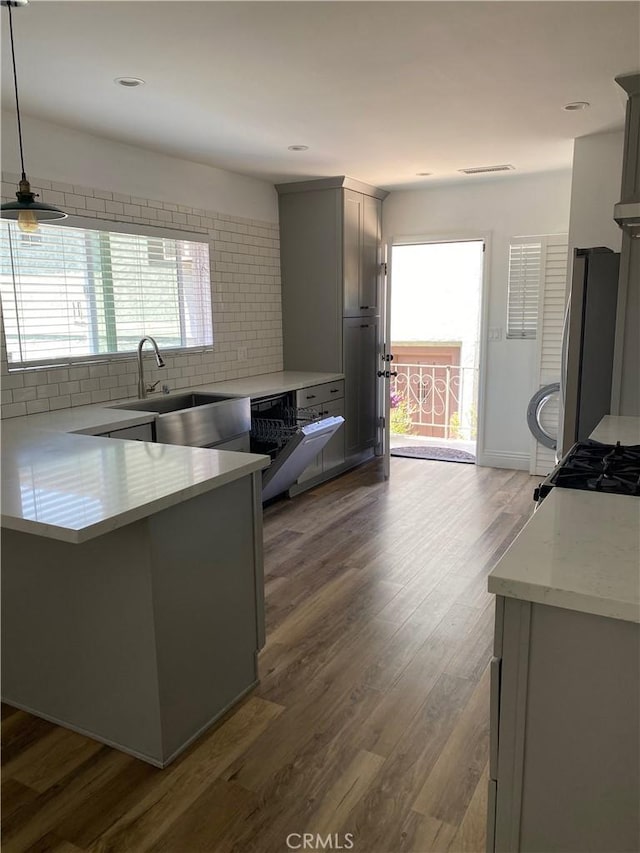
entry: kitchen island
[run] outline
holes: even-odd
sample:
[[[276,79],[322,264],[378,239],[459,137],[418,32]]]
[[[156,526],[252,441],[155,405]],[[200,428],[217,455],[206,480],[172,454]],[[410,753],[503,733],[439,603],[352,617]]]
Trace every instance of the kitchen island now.
[[[487,851],[570,853],[638,851],[640,840],[640,497],[554,487],[489,576],[489,591],[496,594],[496,627],[491,673],[490,767]],[[640,444],[640,419],[608,417],[596,429],[591,437],[605,443]]]

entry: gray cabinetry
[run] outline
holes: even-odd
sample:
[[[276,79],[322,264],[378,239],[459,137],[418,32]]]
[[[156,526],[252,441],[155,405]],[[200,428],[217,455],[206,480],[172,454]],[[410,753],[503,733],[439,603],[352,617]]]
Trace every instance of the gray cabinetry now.
[[[344,382],[340,380],[333,383],[327,383],[302,389],[297,392],[296,399],[298,408],[310,408],[314,415],[321,418],[340,416],[345,417],[344,396]],[[345,462],[345,430],[342,426],[329,441],[318,455],[297,480],[297,485],[308,484],[312,481],[316,483],[333,476],[338,469],[342,469]],[[294,495],[297,491],[295,486],[290,492]]]
[[[495,649],[491,667],[490,772],[486,849],[492,853],[535,853],[586,853],[640,850],[640,752],[639,719],[640,627],[637,623],[507,598],[497,598]]]
[[[343,199],[343,261],[344,293],[343,315],[347,317],[379,313],[379,289],[381,230],[381,200],[364,194],[345,189]]]
[[[348,455],[374,446],[376,439],[376,389],[377,385],[376,370],[377,363],[379,322],[377,317],[345,318],[343,335],[344,345],[345,400],[345,431],[346,451]]]
[[[377,403],[376,398],[379,345],[379,314],[381,273],[381,202],[387,193],[348,178],[338,177],[277,186],[279,197],[283,312],[284,363],[285,370],[310,370],[342,372],[345,376],[344,405],[346,462],[355,464],[371,455],[377,439]]]

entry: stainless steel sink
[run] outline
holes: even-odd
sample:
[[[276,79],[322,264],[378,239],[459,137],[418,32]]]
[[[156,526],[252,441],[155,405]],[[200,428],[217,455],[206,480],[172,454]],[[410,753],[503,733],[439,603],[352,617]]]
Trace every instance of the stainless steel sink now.
[[[156,441],[160,443],[202,447],[211,447],[249,433],[251,424],[250,402],[249,398],[238,398],[212,393],[185,393],[123,403],[110,407],[114,409],[154,412],[158,414],[155,423]]]
[[[114,408],[141,411],[155,412],[161,414],[171,413],[213,403],[237,399],[223,395],[200,393],[187,393],[189,394],[166,395],[140,400],[136,400],[111,407]]]

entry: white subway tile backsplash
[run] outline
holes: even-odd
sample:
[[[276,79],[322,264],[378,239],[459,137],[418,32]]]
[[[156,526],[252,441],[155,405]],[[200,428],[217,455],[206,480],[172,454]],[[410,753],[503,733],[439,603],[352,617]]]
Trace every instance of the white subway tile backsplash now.
[[[65,193],[65,206],[75,208],[86,209],[86,197],[84,196],[73,193]]]
[[[12,374],[8,374],[2,377],[2,385],[3,389],[8,389],[10,390],[24,387],[25,384],[23,375],[20,373],[14,373]]]
[[[26,388],[18,388],[9,393],[12,395],[12,402],[25,402],[35,400],[37,396],[37,391],[36,387],[30,387]]]
[[[50,398],[49,402],[51,411],[71,407],[71,399],[70,395],[62,395],[56,397]]]
[[[21,416],[27,414],[27,403],[23,402],[18,403],[13,403],[2,406],[2,414],[3,418],[8,418]]]
[[[71,395],[71,406],[78,406],[87,405],[91,403],[91,394],[88,392],[82,392]]]
[[[59,386],[55,383],[50,384],[43,384],[36,386],[38,399],[45,398],[49,398],[54,397],[59,395]]]
[[[97,198],[87,198],[86,203],[89,210],[101,212],[106,212],[105,200]]]
[[[26,403],[26,414],[34,414],[49,411],[49,400],[38,400],[30,401]],[[6,416],[4,409],[3,410],[3,416]]]
[[[43,189],[43,198],[81,216],[108,218],[141,224],[164,224],[173,229],[206,234],[210,242],[210,256],[215,345],[213,351],[176,353],[165,356],[166,369],[157,370],[145,360],[146,377],[150,381],[168,382],[174,391],[190,386],[282,369],[282,344],[278,225],[235,217],[155,200],[147,200],[100,189],[80,187],[34,179],[32,184]],[[7,417],[137,396],[137,367],[135,357],[102,363],[8,372],[3,331],[0,340],[3,417]],[[16,176],[3,174],[3,195],[13,199]],[[238,365],[237,350],[241,345],[248,349],[248,358]]]

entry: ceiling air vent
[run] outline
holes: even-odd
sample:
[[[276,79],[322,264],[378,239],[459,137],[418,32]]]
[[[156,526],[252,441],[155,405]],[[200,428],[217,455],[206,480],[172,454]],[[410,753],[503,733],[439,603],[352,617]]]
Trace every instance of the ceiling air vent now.
[[[504,164],[500,165],[465,168],[458,170],[459,172],[470,175],[485,173],[489,173],[507,171],[515,170],[515,166],[508,164]]]

